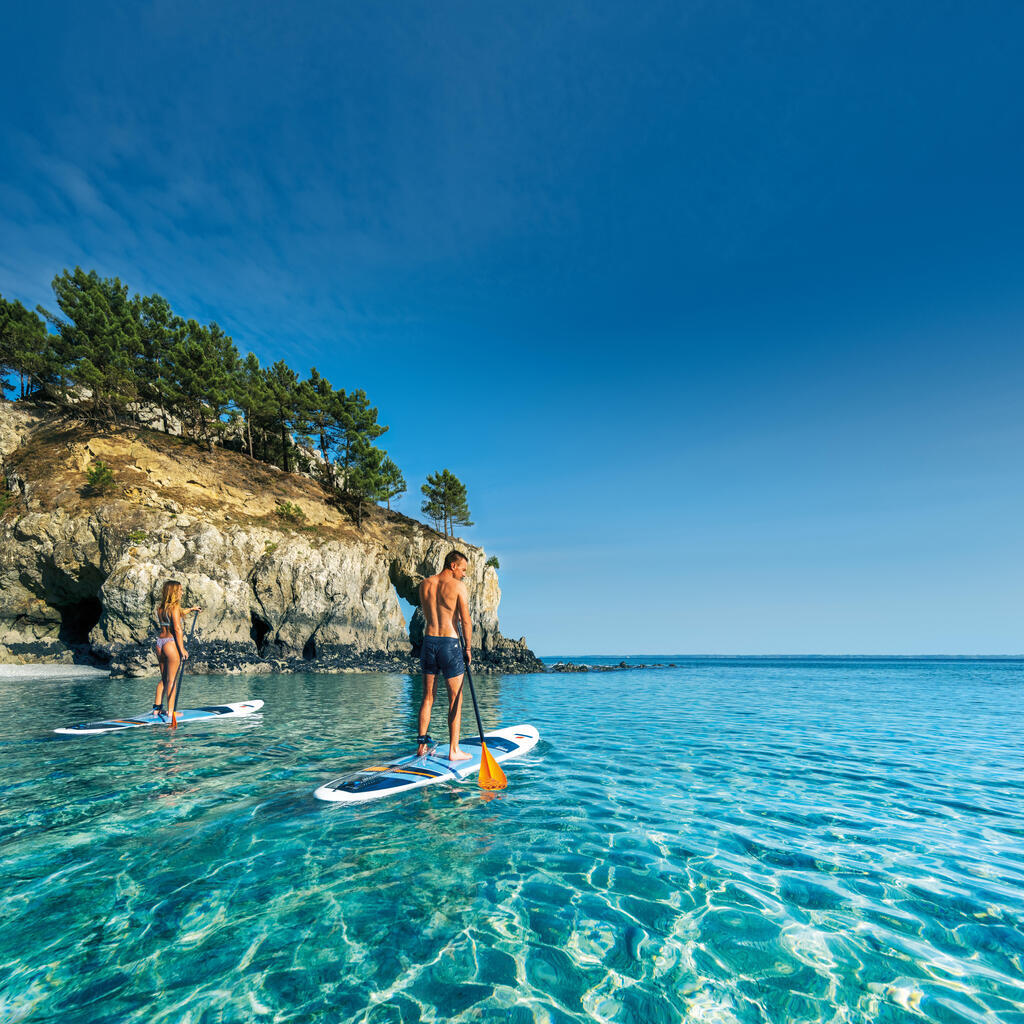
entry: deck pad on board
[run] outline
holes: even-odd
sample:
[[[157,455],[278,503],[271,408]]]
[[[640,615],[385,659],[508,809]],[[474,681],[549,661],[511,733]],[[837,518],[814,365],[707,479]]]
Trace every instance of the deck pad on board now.
[[[418,757],[414,754],[390,761],[376,764],[327,783],[316,790],[314,796],[320,800],[351,803],[368,801],[447,781],[459,781],[479,772],[481,763],[481,742],[478,735],[460,740],[460,747],[472,756],[470,760],[453,763],[439,753],[447,750],[447,743],[439,745],[433,753]],[[489,753],[499,762],[520,756],[533,748],[539,740],[539,734],[533,726],[521,725],[485,733],[484,737]]]
[[[115,732],[157,725],[167,726],[170,722],[170,715],[155,717],[148,713],[137,716],[78,724],[53,730],[58,734],[71,735],[92,735]],[[243,702],[207,706],[191,709],[181,709],[177,711],[177,724],[225,718],[241,717],[255,713],[263,707],[264,700],[252,700]]]

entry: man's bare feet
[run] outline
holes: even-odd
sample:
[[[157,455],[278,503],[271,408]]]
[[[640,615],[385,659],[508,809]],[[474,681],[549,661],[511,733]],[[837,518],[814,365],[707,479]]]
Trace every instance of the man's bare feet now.
[[[473,756],[460,750],[453,751],[449,748],[448,760],[454,762],[463,761],[472,759]]]

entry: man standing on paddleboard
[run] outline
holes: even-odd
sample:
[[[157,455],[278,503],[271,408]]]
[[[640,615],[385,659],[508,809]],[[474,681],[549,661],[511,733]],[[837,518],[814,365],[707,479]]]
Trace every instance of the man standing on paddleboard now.
[[[461,725],[461,692],[467,661],[471,662],[471,623],[468,608],[468,595],[463,579],[468,568],[468,560],[462,552],[453,549],[446,557],[442,571],[423,580],[419,588],[420,606],[426,621],[421,656],[424,691],[419,717],[418,756],[426,755],[431,745],[428,729],[435,692],[436,675],[444,675],[447,683],[449,703],[449,761],[467,761],[471,756],[460,749],[458,744]],[[465,660],[455,624],[456,616],[461,622],[466,651]]]

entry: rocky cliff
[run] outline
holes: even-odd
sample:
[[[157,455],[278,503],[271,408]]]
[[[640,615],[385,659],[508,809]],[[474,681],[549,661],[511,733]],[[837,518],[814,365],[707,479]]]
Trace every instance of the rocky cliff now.
[[[206,452],[182,439],[146,430],[99,428],[0,400],[0,460],[7,489],[0,511],[0,662],[91,660],[109,664],[115,675],[154,672],[152,611],[164,581],[175,577],[185,583],[185,603],[201,605],[200,631],[191,647],[193,671],[336,671],[349,669],[413,671],[423,621],[418,612],[407,625],[401,599],[415,605],[419,579],[437,570],[454,542],[402,515],[375,508],[358,529],[349,511],[316,482],[227,451]],[[481,549],[460,541],[456,545],[467,554],[474,655],[480,668],[509,673],[544,669],[523,642],[501,636],[497,613],[500,596],[497,574]],[[115,484],[106,495],[90,495],[85,472],[96,458],[112,466]]]

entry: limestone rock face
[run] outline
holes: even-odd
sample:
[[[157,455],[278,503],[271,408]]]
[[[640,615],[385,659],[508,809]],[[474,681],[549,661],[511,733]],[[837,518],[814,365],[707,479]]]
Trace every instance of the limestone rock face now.
[[[98,591],[104,577],[104,556],[98,524],[94,519],[72,519],[58,512],[51,516],[33,512],[11,522],[10,512],[0,524],[0,642],[7,646],[11,655],[25,654],[46,660],[71,661],[73,653],[80,650],[86,633],[99,614]]]
[[[140,432],[92,436],[80,425],[71,439],[43,415],[0,402],[0,448],[5,476],[16,500],[0,518],[0,661],[98,659],[120,674],[155,672],[153,611],[166,579],[182,581],[185,606],[200,605],[199,631],[189,647],[193,671],[262,671],[415,670],[415,616],[412,640],[400,598],[416,605],[419,580],[438,570],[454,542],[398,514],[376,510],[362,530],[356,530],[313,481],[276,472],[230,452],[198,453],[192,448],[176,462],[164,436]],[[502,638],[498,623],[499,585],[482,549],[455,541],[470,561],[467,577],[477,665],[497,671],[542,671],[543,667],[524,644]],[[118,488],[105,498],[89,497],[83,493],[84,470],[97,452],[114,467]],[[295,527],[273,515],[275,497],[301,505],[307,515],[306,525]],[[260,473],[266,478],[257,490],[249,476]]]
[[[0,462],[4,461],[8,456],[19,448],[23,440],[43,418],[40,413],[27,407],[0,400]]]

